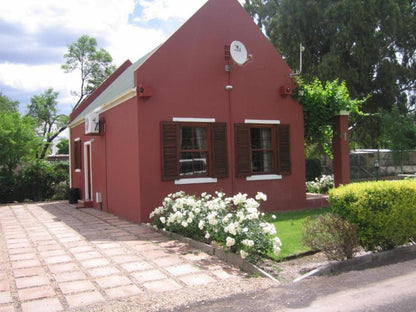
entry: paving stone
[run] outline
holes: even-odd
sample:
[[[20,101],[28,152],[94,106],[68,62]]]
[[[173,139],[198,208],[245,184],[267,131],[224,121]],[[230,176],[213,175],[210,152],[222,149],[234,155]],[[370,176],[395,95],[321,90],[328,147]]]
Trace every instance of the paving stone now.
[[[163,279],[165,279],[168,277],[160,271],[158,270],[149,270],[151,271],[135,272],[131,274],[138,282],[145,282]]]
[[[50,298],[48,299],[44,299],[38,300],[22,303],[22,312],[43,312],[47,311],[49,312],[60,311],[64,310],[60,302],[57,298]]]
[[[160,258],[152,259],[153,262],[162,267],[166,267],[176,265],[178,265],[184,262],[182,259],[175,255],[176,256],[172,256]],[[146,254],[147,256],[147,253]]]
[[[99,292],[95,291],[93,292],[86,292],[78,294],[65,296],[65,297],[69,304],[71,308],[74,307],[86,306],[87,305],[102,302],[106,301],[105,300],[105,299]]]
[[[81,280],[79,281],[63,282],[57,283],[64,294],[74,293],[84,291],[91,290],[95,290],[95,288],[93,284],[89,281],[85,280]]]
[[[148,291],[157,292],[161,292],[177,290],[183,287],[171,279],[166,279],[164,280],[156,281],[145,283],[144,282],[143,287],[147,289]]]
[[[67,262],[69,263],[57,264],[52,264],[48,265],[49,269],[51,272],[56,274],[58,273],[71,271],[75,270],[79,270],[79,269],[78,265],[74,262]]]
[[[1,292],[0,293],[0,304],[8,303],[12,302],[12,299],[10,291],[3,291]]]
[[[142,294],[143,292],[141,289],[134,285],[129,285],[127,286],[123,286],[114,288],[106,289],[105,291],[106,293],[109,297],[111,299],[134,296]]]
[[[48,278],[44,275],[36,275],[34,276],[17,278],[15,279],[17,288],[19,289],[22,288],[37,286],[43,285],[47,285],[50,283],[49,282]]]
[[[54,264],[63,263],[67,263],[72,261],[72,258],[70,256],[66,255],[58,255],[60,256],[56,256],[44,258],[45,262],[48,264]]]
[[[89,252],[75,253],[74,252],[74,257],[78,260],[87,260],[95,258],[97,258],[101,257],[101,254],[99,252],[95,251],[87,251]]]
[[[150,269],[153,267],[148,263],[144,261],[136,261],[138,262],[125,263],[121,265],[122,268],[129,272],[140,271]]]
[[[9,282],[9,280],[5,279],[4,280],[0,280],[0,292],[3,291],[9,291],[10,287]]]
[[[0,306],[0,312],[15,312],[14,306],[12,304],[8,304],[10,305]]]
[[[110,276],[99,278],[96,281],[100,287],[105,288],[109,288],[119,286],[129,285],[132,284],[131,280],[128,278],[124,276],[118,275],[110,275]]]
[[[29,288],[19,289],[18,292],[19,299],[23,301],[35,299],[39,299],[43,298],[56,296],[55,292],[52,288],[51,286],[47,285],[45,286],[40,286]]]
[[[40,266],[40,262],[36,259],[31,259],[31,260],[13,261],[12,260],[11,264],[13,268],[14,269],[25,268],[29,267],[33,267]]]
[[[168,267],[165,269],[168,271],[172,274],[176,276],[188,274],[193,273],[200,271],[198,268],[190,264],[185,264],[181,265]]]
[[[88,269],[88,273],[92,276],[94,277],[98,277],[116,274],[117,274],[121,272],[116,268],[112,266],[105,266],[103,267]]]
[[[81,265],[86,268],[90,268],[102,266],[109,265],[109,261],[107,259],[103,258],[97,258],[88,260],[82,261],[80,261]]]
[[[84,279],[86,278],[85,274],[81,271],[77,270],[79,271],[73,271],[65,272],[54,275],[55,280],[58,282],[62,282],[79,280]]]

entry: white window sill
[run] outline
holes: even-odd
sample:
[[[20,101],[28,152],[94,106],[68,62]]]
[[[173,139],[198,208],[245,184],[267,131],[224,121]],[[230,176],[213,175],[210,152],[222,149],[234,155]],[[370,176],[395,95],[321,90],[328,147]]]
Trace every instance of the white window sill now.
[[[257,175],[249,176],[245,179],[248,181],[256,181],[273,180],[280,180],[282,179],[282,175],[270,174],[266,174],[264,175]]]
[[[194,184],[214,183],[217,183],[217,178],[213,178],[206,177],[202,178],[191,178],[175,180],[175,185],[179,185]]]

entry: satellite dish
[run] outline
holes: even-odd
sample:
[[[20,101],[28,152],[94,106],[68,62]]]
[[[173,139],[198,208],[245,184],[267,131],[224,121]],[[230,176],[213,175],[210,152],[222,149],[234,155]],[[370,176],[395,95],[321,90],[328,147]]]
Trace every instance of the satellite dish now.
[[[242,65],[247,62],[248,55],[247,50],[243,43],[239,41],[233,41],[230,46],[230,52],[231,56],[235,63],[239,64],[237,65]]]

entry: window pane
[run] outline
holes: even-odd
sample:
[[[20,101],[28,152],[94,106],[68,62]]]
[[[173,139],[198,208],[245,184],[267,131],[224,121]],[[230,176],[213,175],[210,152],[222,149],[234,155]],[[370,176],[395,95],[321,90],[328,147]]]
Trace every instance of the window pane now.
[[[262,172],[262,164],[261,166],[262,158],[262,152],[260,151],[253,151],[252,154],[252,172]]]
[[[206,134],[206,128],[200,127],[194,128],[195,130],[195,142],[194,149],[205,150],[207,149]]]
[[[251,147],[253,149],[260,149],[261,147],[261,133],[260,128],[252,128],[250,129]]]
[[[264,152],[263,155],[263,168],[262,172],[272,172],[273,170],[272,160],[273,158],[273,152],[271,151],[267,152]]]
[[[192,134],[192,128],[190,127],[181,127],[180,131],[180,135],[181,149],[184,150],[189,150],[193,149]]]
[[[262,148],[265,149],[271,149],[272,147],[272,135],[271,128],[262,128],[261,135]]]
[[[204,153],[198,152],[182,152],[180,156],[180,175],[185,175],[206,174],[207,172],[207,153],[203,152]]]

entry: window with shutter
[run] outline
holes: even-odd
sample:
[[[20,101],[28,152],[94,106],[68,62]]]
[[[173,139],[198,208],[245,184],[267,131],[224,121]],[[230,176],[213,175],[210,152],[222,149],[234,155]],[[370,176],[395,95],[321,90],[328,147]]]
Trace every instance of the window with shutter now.
[[[223,178],[228,176],[227,138],[226,124],[222,123],[162,122],[161,127],[162,157],[162,180],[173,180],[186,178],[207,177]]]
[[[73,149],[74,169],[79,171],[82,167],[81,154],[81,140],[79,139],[75,139],[73,145]]]
[[[235,124],[236,160],[235,166],[236,168],[236,177],[246,177],[256,175],[267,175],[272,174],[289,175],[291,171],[290,154],[290,129],[289,125],[271,124],[252,124],[242,123],[240,124]]]

